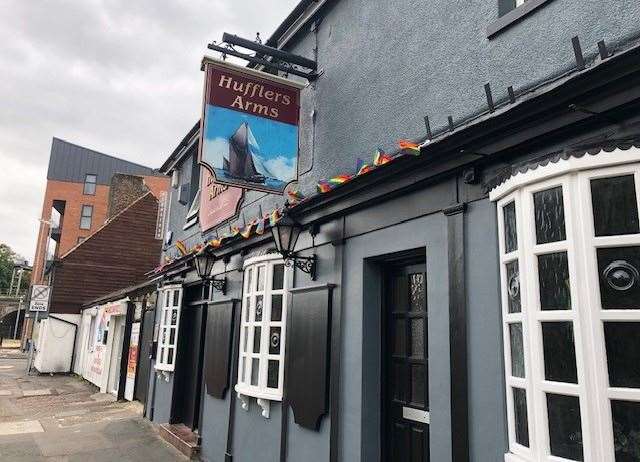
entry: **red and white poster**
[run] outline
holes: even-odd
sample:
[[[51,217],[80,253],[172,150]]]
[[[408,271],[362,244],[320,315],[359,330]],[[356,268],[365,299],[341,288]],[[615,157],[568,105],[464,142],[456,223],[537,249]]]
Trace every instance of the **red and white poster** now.
[[[132,402],[134,393],[137,364],[139,349],[140,323],[132,323],[127,365],[127,369],[124,398]]]

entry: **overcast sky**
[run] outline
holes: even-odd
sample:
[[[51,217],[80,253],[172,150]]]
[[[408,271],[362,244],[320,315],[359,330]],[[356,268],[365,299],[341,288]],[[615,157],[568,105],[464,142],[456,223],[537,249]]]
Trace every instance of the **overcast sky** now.
[[[266,40],[299,0],[0,0],[0,160],[0,243],[6,243],[29,260],[33,259],[52,137],[58,137],[77,144],[153,167],[159,167],[199,117],[203,76],[198,66],[209,42],[220,39],[224,31],[251,38],[259,31]]]

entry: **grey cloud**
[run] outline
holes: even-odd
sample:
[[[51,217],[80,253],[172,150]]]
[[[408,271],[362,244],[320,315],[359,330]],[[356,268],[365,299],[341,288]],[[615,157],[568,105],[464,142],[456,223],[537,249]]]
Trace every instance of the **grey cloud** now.
[[[199,116],[202,82],[199,64],[209,42],[220,38],[224,30],[252,38],[258,30],[266,38],[299,0],[165,0],[94,0],[38,1],[0,0],[0,43],[0,67],[3,71],[0,80],[0,157],[9,169],[0,172],[0,239],[31,260],[34,250],[51,139],[55,136],[95,149],[155,167],[159,166]]]

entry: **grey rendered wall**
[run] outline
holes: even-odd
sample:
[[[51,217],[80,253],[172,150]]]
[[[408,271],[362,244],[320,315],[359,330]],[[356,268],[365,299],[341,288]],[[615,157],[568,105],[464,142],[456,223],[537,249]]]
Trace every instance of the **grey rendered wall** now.
[[[466,269],[465,282],[467,293],[467,308],[469,404],[469,442],[471,462],[503,462],[507,446],[506,411],[504,384],[502,329],[500,295],[496,213],[494,204],[486,200],[470,203],[465,216],[465,231]]]
[[[392,0],[384,2],[361,0],[338,0],[325,7],[314,32],[309,24],[284,48],[312,59],[317,48],[317,59],[323,75],[302,91],[300,126],[299,190],[308,195],[315,194],[317,180],[343,173],[353,173],[358,158],[369,161],[378,146],[392,152],[400,138],[421,139],[426,136],[423,117],[429,115],[433,131],[444,128],[450,114],[456,123],[487,109],[483,84],[491,82],[494,100],[506,100],[508,86],[513,86],[516,92],[525,91],[576,66],[570,38],[579,35],[586,55],[595,56],[597,41],[604,39],[612,51],[640,35],[640,3],[635,0],[553,0],[491,39],[486,38],[486,27],[498,17],[498,0]],[[265,212],[284,203],[283,197],[247,190],[243,208],[247,220],[258,215],[258,203]],[[176,217],[175,229],[191,246],[202,240],[195,227],[183,234],[180,227],[185,223]]]

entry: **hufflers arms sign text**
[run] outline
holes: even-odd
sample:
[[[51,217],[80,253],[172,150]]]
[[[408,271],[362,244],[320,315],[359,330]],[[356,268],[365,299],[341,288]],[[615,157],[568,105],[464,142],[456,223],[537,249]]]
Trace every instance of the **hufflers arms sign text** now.
[[[200,160],[213,174],[217,183],[253,189],[282,193],[287,184],[297,179],[298,137],[298,126],[300,106],[300,92],[302,85],[265,73],[206,58],[204,62],[205,80],[201,133]]]

